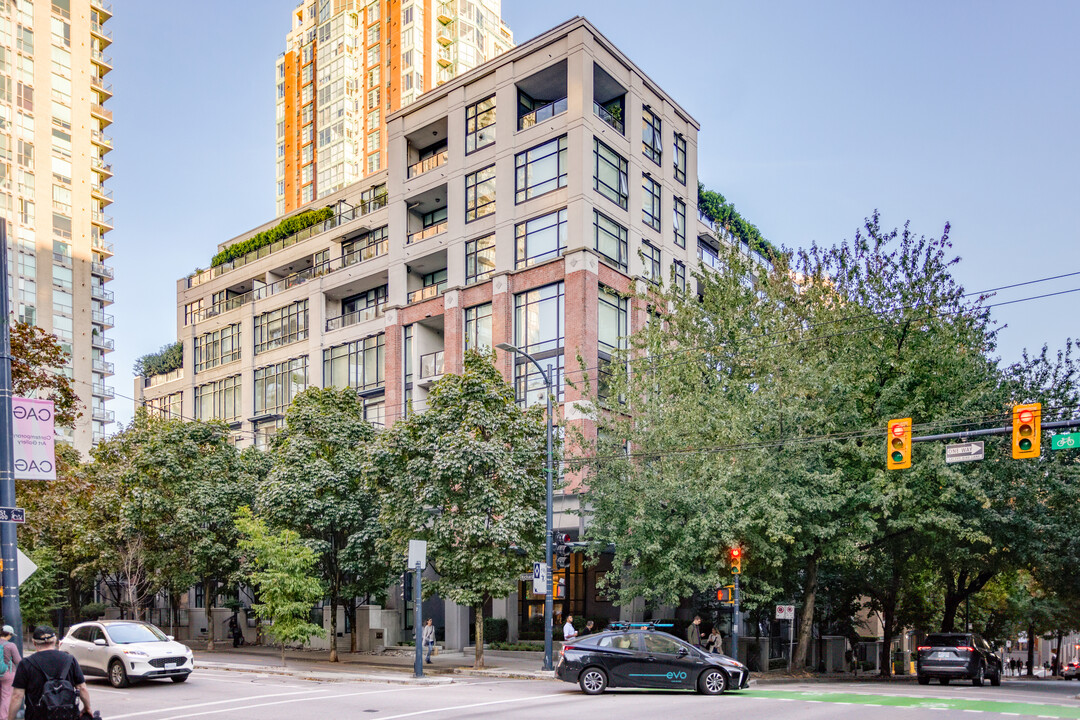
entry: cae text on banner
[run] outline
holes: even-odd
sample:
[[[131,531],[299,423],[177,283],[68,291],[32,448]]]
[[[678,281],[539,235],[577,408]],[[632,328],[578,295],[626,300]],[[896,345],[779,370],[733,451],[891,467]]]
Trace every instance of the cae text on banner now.
[[[15,479],[36,480],[56,480],[54,445],[54,412],[53,401],[12,397],[13,426],[14,474]]]

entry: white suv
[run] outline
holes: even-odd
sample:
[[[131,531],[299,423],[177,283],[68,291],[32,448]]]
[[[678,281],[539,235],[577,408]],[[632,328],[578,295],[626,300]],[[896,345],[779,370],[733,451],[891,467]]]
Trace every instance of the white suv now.
[[[73,625],[59,644],[59,649],[74,655],[85,675],[107,677],[113,687],[122,688],[137,680],[168,677],[174,682],[184,682],[193,669],[193,654],[191,649],[163,633],[154,625],[140,621],[120,620],[103,620]]]

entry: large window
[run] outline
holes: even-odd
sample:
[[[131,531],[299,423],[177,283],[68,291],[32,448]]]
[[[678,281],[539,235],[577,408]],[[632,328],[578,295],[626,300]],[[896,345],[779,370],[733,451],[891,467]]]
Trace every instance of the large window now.
[[[495,268],[495,237],[494,234],[467,241],[465,261],[466,284],[471,284],[483,281],[490,277]]]
[[[564,209],[538,217],[516,225],[516,268],[523,268],[551,258],[559,257],[566,245],[567,223],[567,210]]]
[[[646,225],[655,230],[659,231],[661,227],[661,188],[660,183],[645,175],[642,182],[643,194],[643,220]]]
[[[270,312],[264,313],[255,318],[254,335],[254,350],[256,354],[308,338],[308,300],[305,299]]]
[[[661,250],[646,241],[642,243],[643,271],[643,276],[648,279],[654,282],[659,282],[662,280],[661,273]]]
[[[487,146],[495,142],[496,103],[494,95],[466,108],[466,154]]]
[[[598,297],[598,396],[602,399],[609,398],[610,373],[610,364],[615,354],[626,347],[626,338],[628,334],[628,300],[609,288],[600,285]]]
[[[182,419],[182,391],[155,398],[149,399],[145,402],[145,406],[151,415],[164,419]]]
[[[325,387],[352,388],[363,391],[382,389],[384,382],[385,352],[385,334],[381,333],[370,337],[328,349],[323,351],[323,383]]]
[[[492,345],[492,303],[487,303],[482,305],[466,308],[465,313],[465,349],[490,349]]]
[[[194,361],[196,373],[239,360],[241,356],[241,337],[240,324],[233,324],[216,331],[210,332],[196,338],[194,344]]]
[[[674,174],[675,180],[685,185],[686,183],[687,159],[686,138],[680,134],[676,133],[674,143]]]
[[[561,187],[565,187],[567,182],[567,136],[564,135],[516,155],[516,189],[515,202],[519,203]]]
[[[661,121],[659,117],[646,107],[643,111],[643,131],[642,135],[643,145],[643,154],[648,158],[658,165],[661,165],[662,159],[662,130]]]
[[[374,318],[382,314],[382,306],[387,302],[388,292],[388,285],[382,285],[342,300],[342,315],[357,314],[357,320]]]
[[[601,213],[594,210],[594,225],[595,249],[605,258],[625,271],[628,265],[627,229]]]
[[[678,198],[674,198],[673,207],[674,241],[676,245],[682,248],[686,248],[686,205],[684,201]]]
[[[532,355],[551,377],[557,400],[562,398],[562,383],[564,332],[564,284],[560,282],[518,294],[515,298],[514,334],[516,347]],[[543,399],[546,389],[543,377],[523,355],[516,353],[514,375],[516,396],[518,401],[530,405]]]
[[[491,165],[465,177],[466,205],[466,222],[470,222],[495,212],[495,165]]]
[[[673,264],[673,281],[675,286],[681,290],[686,290],[686,269],[685,264],[680,261],[675,261]]]
[[[304,356],[254,370],[254,415],[283,414],[295,396],[307,388],[308,357]]]
[[[239,419],[241,406],[241,384],[240,375],[235,375],[216,382],[208,383],[195,388],[195,402],[194,411],[196,420],[211,420],[215,419],[231,422]]]
[[[628,208],[628,162],[608,146],[598,140],[594,140],[595,145],[594,152],[595,159],[594,186],[599,193],[624,209]]]

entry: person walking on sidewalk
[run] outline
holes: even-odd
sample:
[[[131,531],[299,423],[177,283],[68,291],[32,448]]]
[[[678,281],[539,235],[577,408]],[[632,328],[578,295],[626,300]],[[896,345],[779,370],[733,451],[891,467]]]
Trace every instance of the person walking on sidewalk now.
[[[563,638],[565,642],[569,642],[577,637],[578,633],[573,624],[573,616],[568,614],[563,630]]]
[[[423,628],[422,639],[423,644],[426,651],[426,663],[432,664],[431,656],[435,645],[435,630],[432,618],[428,618]]]
[[[687,632],[687,641],[692,645],[699,648],[701,647],[701,637],[700,628],[701,620],[700,616],[695,615],[692,622],[688,627]]]
[[[13,684],[16,668],[21,661],[21,657],[16,646],[12,641],[15,629],[9,625],[4,625],[0,630],[0,646],[2,646],[2,654],[3,664],[6,670],[0,677],[0,720],[7,720],[13,692]]]
[[[25,696],[26,703],[25,720],[49,720],[46,709],[38,706],[49,684],[50,697],[57,699],[70,699],[70,706],[62,709],[71,711],[70,718],[80,717],[75,692],[82,701],[82,715],[92,716],[90,697],[81,668],[72,655],[57,649],[57,633],[49,626],[42,625],[35,628],[32,639],[35,652],[18,664],[13,682],[13,691],[7,720],[15,720]],[[70,684],[69,688],[57,687],[60,683]]]

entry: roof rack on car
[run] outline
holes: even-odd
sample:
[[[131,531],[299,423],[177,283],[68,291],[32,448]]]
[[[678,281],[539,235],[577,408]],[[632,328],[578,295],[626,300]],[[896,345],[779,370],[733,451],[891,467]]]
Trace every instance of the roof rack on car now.
[[[664,627],[674,627],[673,623],[664,623],[655,621],[645,622],[632,622],[616,621],[608,624],[607,629],[612,630],[643,629],[652,629]]]

